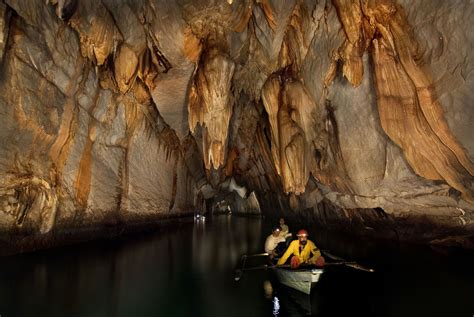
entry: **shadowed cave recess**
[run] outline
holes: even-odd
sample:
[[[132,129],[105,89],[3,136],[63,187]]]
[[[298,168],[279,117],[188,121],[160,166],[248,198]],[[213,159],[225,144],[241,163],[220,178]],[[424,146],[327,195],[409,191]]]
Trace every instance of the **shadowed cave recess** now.
[[[0,247],[7,253],[98,237],[112,236],[199,212],[228,211],[245,214],[262,214],[271,219],[281,215],[304,222],[312,230],[339,231],[366,237],[474,249],[474,74],[472,21],[474,4],[463,0],[319,0],[242,0],[172,1],[150,0],[0,0]]]

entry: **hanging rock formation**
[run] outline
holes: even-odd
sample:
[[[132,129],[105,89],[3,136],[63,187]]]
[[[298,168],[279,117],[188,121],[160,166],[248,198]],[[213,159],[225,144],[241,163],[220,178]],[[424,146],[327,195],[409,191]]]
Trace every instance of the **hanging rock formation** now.
[[[318,1],[248,0],[232,1],[30,0],[0,0],[0,242],[12,245],[51,243],[62,237],[150,223],[177,216],[226,208],[239,212],[296,214],[327,228],[374,236],[474,248],[474,214],[473,67],[471,23],[474,7],[470,1],[415,0],[326,0]]]
[[[230,98],[230,93],[231,81],[234,70],[234,65],[228,56],[221,54],[216,47],[211,47],[208,51],[202,54],[192,87],[190,92],[188,113],[190,130],[194,133],[198,122],[202,127],[203,149],[205,167],[209,170],[212,166],[217,169],[223,165],[227,147],[227,138],[230,118],[232,114],[232,106]]]

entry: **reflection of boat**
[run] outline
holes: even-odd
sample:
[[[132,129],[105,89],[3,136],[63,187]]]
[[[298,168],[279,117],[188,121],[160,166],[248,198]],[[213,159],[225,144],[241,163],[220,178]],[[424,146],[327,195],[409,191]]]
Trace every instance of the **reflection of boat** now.
[[[274,270],[279,282],[287,286],[295,289],[306,294],[310,294],[311,290],[319,280],[321,276],[324,272],[324,269],[316,268],[304,268],[295,270],[291,269],[283,268],[275,268]]]
[[[305,294],[299,291],[281,284],[276,297],[278,296],[279,302],[281,306],[280,314],[286,316],[307,316],[312,315],[313,311],[310,294]]]

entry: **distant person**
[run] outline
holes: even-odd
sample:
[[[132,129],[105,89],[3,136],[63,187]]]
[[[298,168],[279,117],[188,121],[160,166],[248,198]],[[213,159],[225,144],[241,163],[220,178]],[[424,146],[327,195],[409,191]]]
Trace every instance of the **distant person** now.
[[[277,263],[279,265],[283,265],[288,259],[291,255],[293,255],[290,262],[292,268],[298,268],[302,263],[308,264],[312,264],[318,266],[324,266],[325,261],[319,250],[313,242],[307,239],[308,235],[306,230],[302,229],[297,233],[298,240],[292,241],[287,249]]]
[[[282,216],[279,220],[279,223],[281,228],[281,232],[280,234],[286,238],[288,238],[292,236],[293,235],[289,232],[289,228],[287,224],[286,226],[285,220]]]
[[[265,242],[265,252],[269,254],[270,259],[274,259],[274,258],[279,256],[284,250],[286,246],[285,241],[286,243],[285,237],[281,235],[281,227],[278,225],[273,227],[272,232],[267,238]]]

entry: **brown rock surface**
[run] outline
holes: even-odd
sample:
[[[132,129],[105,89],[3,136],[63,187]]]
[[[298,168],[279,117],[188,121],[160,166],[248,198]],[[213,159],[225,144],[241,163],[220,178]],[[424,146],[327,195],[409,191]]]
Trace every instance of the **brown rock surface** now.
[[[224,207],[239,212],[296,212],[329,228],[344,229],[384,237],[386,232],[396,232],[396,238],[470,247],[474,230],[474,93],[474,82],[471,22],[474,15],[474,5],[468,1],[417,0],[305,1],[266,0],[214,1],[48,0],[0,0],[0,239],[13,244],[22,239],[35,241],[107,228],[152,222],[166,218]]]

